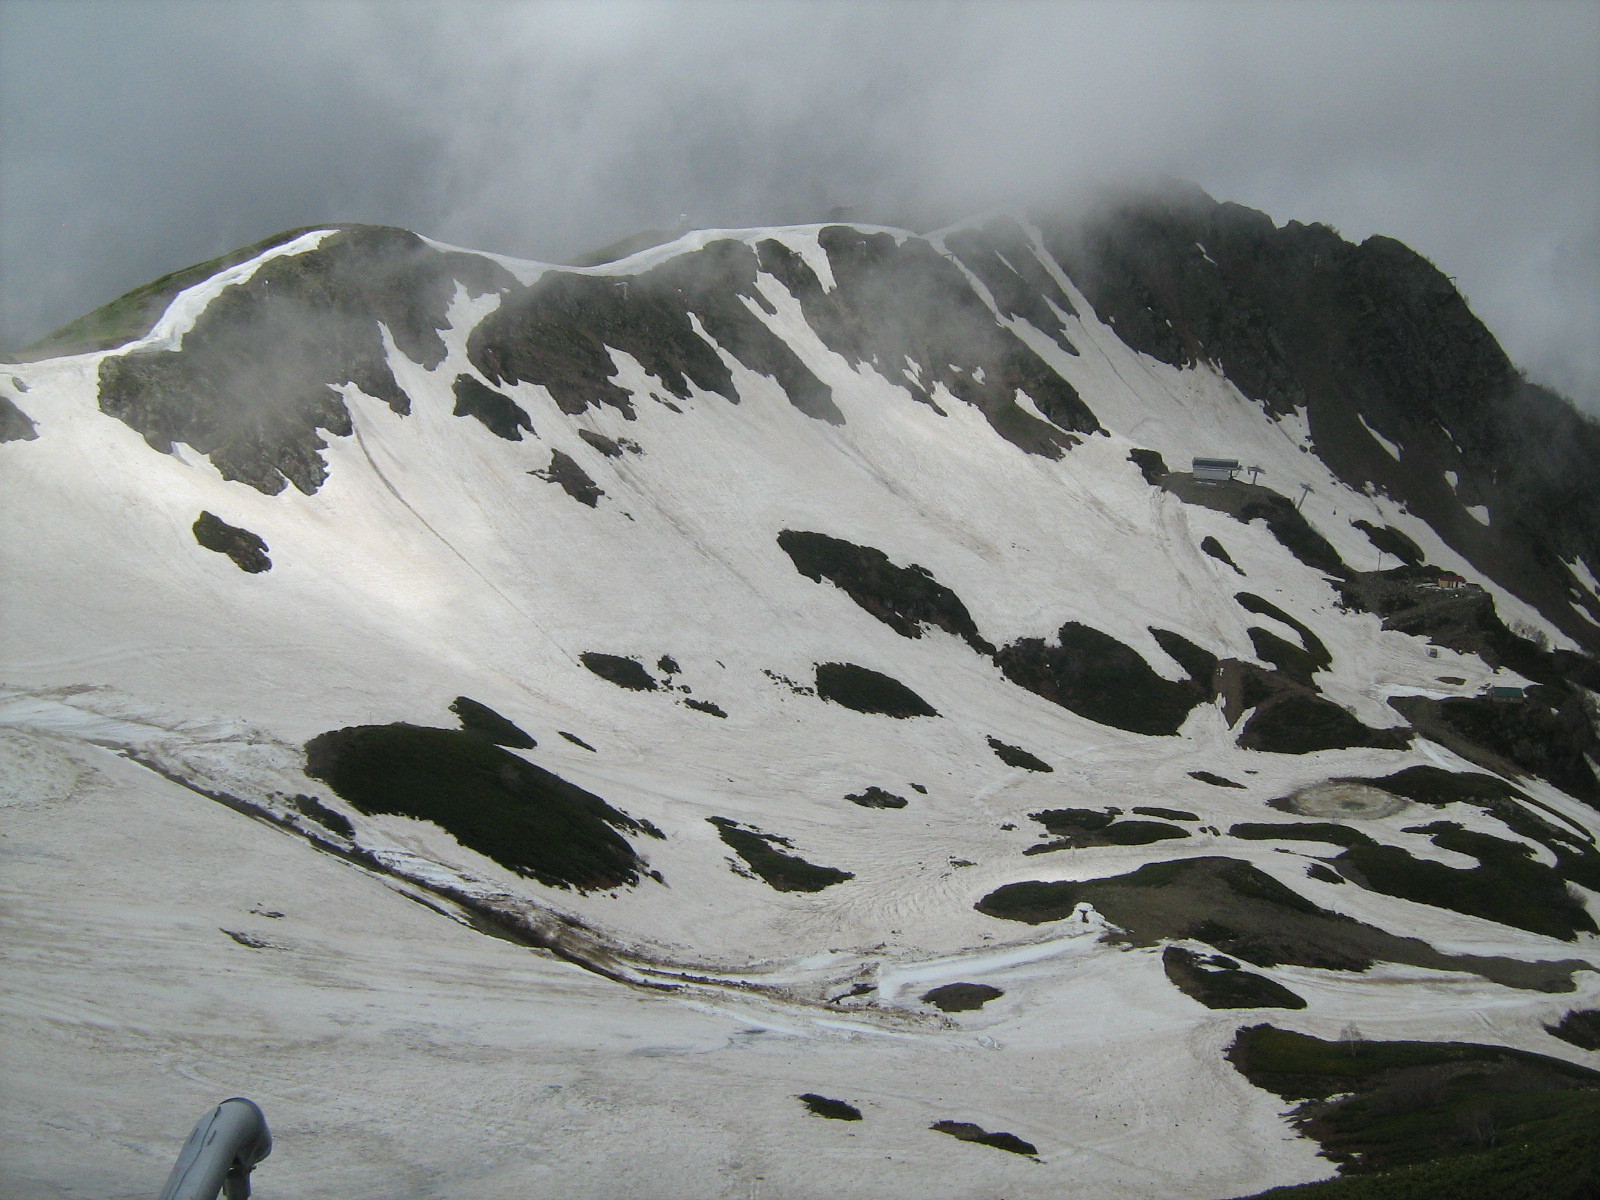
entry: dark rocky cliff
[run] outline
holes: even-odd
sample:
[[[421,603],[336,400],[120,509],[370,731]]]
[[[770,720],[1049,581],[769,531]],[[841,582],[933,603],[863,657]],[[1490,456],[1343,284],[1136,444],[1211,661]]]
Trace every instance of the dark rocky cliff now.
[[[1403,244],[1380,235],[1352,245],[1327,226],[1290,223],[1278,229],[1265,214],[1214,199],[1188,184],[1119,195],[1083,221],[1043,221],[1047,246],[1106,323],[1130,346],[1175,366],[1211,363],[1273,415],[1305,408],[1317,453],[1336,475],[1355,488],[1373,487],[1402,502],[1480,570],[1534,606],[1591,652],[1600,648],[1600,630],[1573,611],[1572,576],[1561,560],[1600,562],[1600,428],[1554,394],[1524,380],[1445,274]],[[1488,527],[1467,511],[1478,504],[1489,509]],[[1368,429],[1400,448],[1397,462]],[[1600,607],[1577,597],[1598,620]]]

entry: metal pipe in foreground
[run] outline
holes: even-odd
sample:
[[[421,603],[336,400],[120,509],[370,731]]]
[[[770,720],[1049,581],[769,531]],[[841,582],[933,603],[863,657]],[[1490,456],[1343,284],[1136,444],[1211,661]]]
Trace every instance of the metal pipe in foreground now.
[[[247,1200],[250,1194],[250,1171],[271,1152],[272,1140],[263,1114],[256,1104],[240,1096],[221,1102],[195,1125],[179,1156],[159,1200],[214,1200],[225,1189],[226,1200]]]

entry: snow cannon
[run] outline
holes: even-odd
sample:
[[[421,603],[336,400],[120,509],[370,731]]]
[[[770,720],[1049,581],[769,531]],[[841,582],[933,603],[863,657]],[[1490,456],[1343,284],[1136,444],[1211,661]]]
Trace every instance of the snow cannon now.
[[[186,1141],[159,1200],[214,1200],[223,1193],[227,1200],[247,1200],[250,1194],[250,1173],[259,1162],[271,1153],[272,1141],[264,1115],[256,1103],[241,1097],[226,1099],[200,1119]]]

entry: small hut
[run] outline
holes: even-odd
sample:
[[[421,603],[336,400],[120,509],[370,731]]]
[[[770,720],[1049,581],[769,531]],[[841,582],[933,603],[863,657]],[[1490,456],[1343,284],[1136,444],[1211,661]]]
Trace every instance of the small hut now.
[[[1242,468],[1239,460],[1205,457],[1193,457],[1192,472],[1195,480],[1210,482],[1231,482]]]

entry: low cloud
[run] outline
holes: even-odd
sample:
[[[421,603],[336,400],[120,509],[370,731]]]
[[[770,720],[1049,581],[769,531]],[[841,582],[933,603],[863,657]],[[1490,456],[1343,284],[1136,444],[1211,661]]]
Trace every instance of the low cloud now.
[[[1057,203],[1092,180],[1158,172],[1194,179],[1215,195],[1265,209],[1277,220],[1325,221],[1355,240],[1380,231],[1408,242],[1454,277],[1521,366],[1600,411],[1600,7],[1590,3],[1070,3],[250,3],[3,1],[0,5],[1,342],[18,345],[147,279],[288,227],[336,219],[393,223],[474,248],[559,260],[646,228],[817,220],[838,204],[875,219],[936,219],[1003,203]]]

